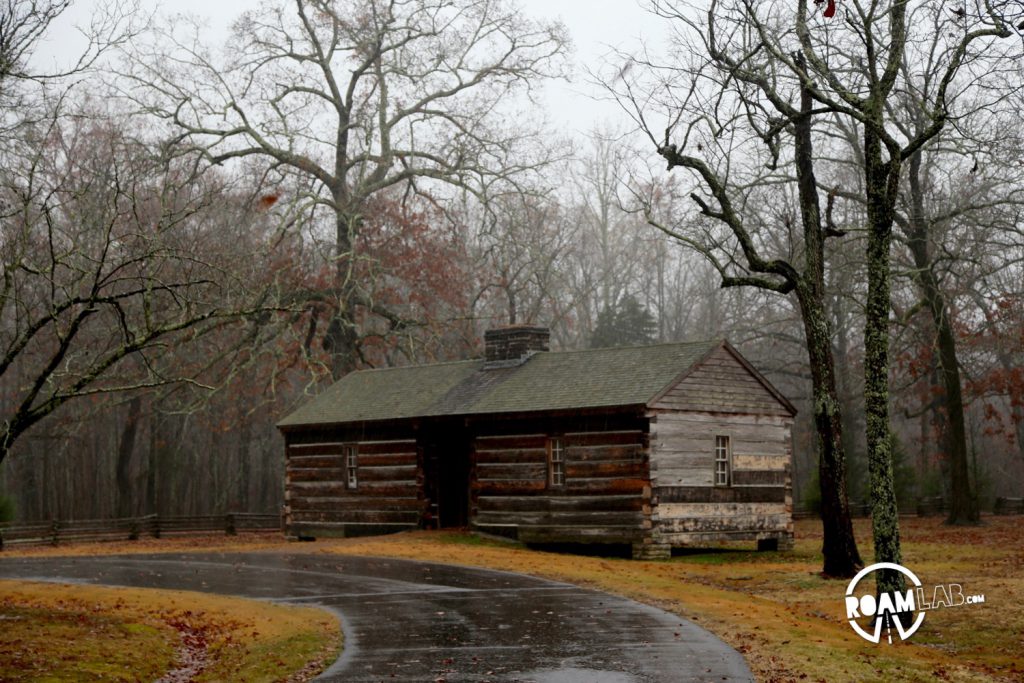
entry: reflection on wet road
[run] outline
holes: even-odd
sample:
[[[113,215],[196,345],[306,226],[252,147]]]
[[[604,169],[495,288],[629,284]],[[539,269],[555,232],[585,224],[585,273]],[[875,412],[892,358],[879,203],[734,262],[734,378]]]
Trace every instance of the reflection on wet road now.
[[[241,554],[148,555],[0,560],[0,576],[202,591],[324,607],[339,615],[345,637],[345,652],[318,680],[360,683],[400,681],[422,683],[471,681],[557,683],[684,683],[688,681],[749,681],[753,679],[741,656],[702,628],[664,612],[624,599],[568,585],[516,574],[397,560],[300,553],[251,553]]]

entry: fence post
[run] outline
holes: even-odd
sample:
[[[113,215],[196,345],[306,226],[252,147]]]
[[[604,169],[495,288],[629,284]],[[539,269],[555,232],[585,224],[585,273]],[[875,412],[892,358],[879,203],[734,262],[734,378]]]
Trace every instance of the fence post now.
[[[140,535],[140,528],[141,526],[140,519],[136,517],[130,520],[128,540],[138,540]]]
[[[237,535],[235,513],[227,513],[225,517],[226,525],[226,535],[233,536]]]
[[[51,545],[56,546],[58,545],[58,539],[60,524],[55,518],[51,522]]]
[[[151,526],[150,530],[153,538],[160,538],[161,534],[159,520],[159,515],[155,513],[149,516]]]
[[[993,509],[993,514],[998,515],[1003,514],[1003,510],[1005,505],[1005,499],[1002,497],[996,497]]]

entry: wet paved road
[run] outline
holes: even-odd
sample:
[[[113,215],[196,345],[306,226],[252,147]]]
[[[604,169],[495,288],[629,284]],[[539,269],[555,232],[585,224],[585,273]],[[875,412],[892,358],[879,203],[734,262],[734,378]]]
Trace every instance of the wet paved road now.
[[[0,559],[0,576],[202,591],[324,607],[338,614],[346,638],[343,655],[317,680],[362,683],[385,681],[429,683],[439,680],[450,682],[593,683],[684,683],[690,681],[749,681],[753,679],[741,656],[702,628],[660,610],[595,591],[516,574],[407,561],[312,554],[252,553],[244,554],[143,555],[84,558]]]

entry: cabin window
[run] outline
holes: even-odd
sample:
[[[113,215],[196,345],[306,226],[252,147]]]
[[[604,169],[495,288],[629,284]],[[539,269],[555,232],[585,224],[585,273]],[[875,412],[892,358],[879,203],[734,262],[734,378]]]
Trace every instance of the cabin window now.
[[[549,487],[562,487],[565,483],[565,454],[561,438],[548,438],[548,475]]]
[[[715,436],[715,467],[714,482],[716,486],[730,486],[731,477],[730,436]]]
[[[346,488],[354,490],[358,485],[358,453],[356,445],[347,445],[343,447],[343,453],[345,461],[346,477]]]

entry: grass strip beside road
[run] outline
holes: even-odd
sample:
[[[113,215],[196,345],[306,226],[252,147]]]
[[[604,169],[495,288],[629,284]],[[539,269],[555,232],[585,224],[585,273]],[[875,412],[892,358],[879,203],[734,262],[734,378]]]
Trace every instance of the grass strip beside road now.
[[[336,658],[340,645],[340,629],[334,616],[320,609],[274,605],[256,601],[189,592],[0,580],[0,681],[154,681],[171,672],[177,672],[175,680],[204,681],[308,681]]]
[[[901,520],[905,564],[927,585],[961,583],[966,594],[985,593],[986,604],[930,611],[920,631],[910,641],[893,645],[868,643],[855,634],[845,619],[844,602],[847,581],[821,578],[820,523],[814,519],[797,522],[797,544],[792,552],[755,552],[751,543],[735,544],[675,557],[671,561],[649,562],[534,551],[503,542],[452,532],[416,532],[384,537],[317,542],[321,552],[402,558],[514,571],[596,588],[651,604],[690,619],[714,633],[742,653],[759,681],[772,683],[809,681],[842,682],[936,681],[1021,683],[1024,677],[1024,528],[1020,518],[990,518],[982,528],[944,527],[938,518],[909,518]],[[860,550],[867,559],[872,557],[869,520],[855,521]]]
[[[414,532],[382,537],[291,543],[264,535],[166,539],[4,551],[1,555],[94,555],[132,553],[275,550],[393,557],[521,572],[592,587],[655,605],[700,624],[743,653],[759,682],[822,681],[829,683],[891,681],[1024,682],[1024,521],[1020,516],[986,517],[981,527],[945,527],[940,518],[901,518],[904,563],[927,585],[960,583],[966,595],[984,593],[986,603],[929,612],[921,629],[908,643],[874,645],[860,639],[846,623],[843,602],[847,581],[820,578],[821,522],[803,519],[796,523],[796,548],[789,552],[754,552],[748,543],[701,550],[660,563],[542,552],[458,532]],[[871,562],[870,520],[855,520],[855,530],[863,558]],[[80,594],[91,595],[92,586],[76,588]]]

